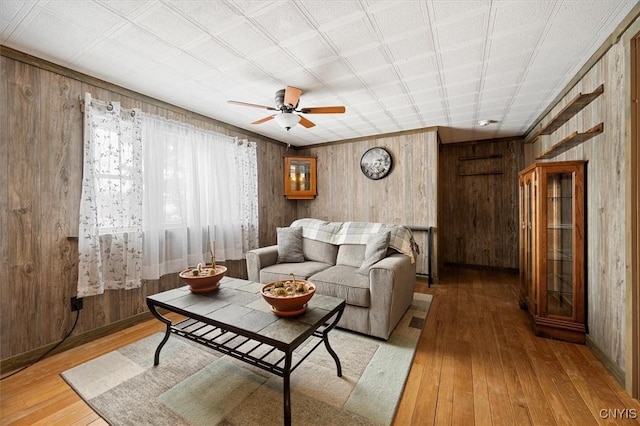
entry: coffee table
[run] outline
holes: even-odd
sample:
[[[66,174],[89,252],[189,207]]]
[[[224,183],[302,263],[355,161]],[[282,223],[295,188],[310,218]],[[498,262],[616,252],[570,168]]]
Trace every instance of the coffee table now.
[[[160,353],[172,333],[208,347],[279,376],[283,378],[283,395],[284,425],[291,425],[290,375],[322,342],[335,362],[338,378],[342,376],[340,360],[330,345],[328,335],[341,318],[346,301],[333,297],[315,294],[308,303],[307,311],[297,318],[281,318],[272,313],[270,305],[259,295],[262,284],[225,276],[220,282],[220,289],[209,294],[194,294],[186,286],[149,296],[146,300],[151,313],[166,325],[166,334],[155,351],[154,366],[159,365]],[[158,308],[177,313],[187,318],[174,323],[160,313]],[[295,351],[308,340],[309,349]]]

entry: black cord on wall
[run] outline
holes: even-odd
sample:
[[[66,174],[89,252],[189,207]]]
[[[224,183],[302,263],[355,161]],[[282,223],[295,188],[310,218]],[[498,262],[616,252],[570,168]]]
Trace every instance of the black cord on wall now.
[[[80,310],[76,310],[76,317],[73,325],[63,338],[57,344],[47,351],[41,355],[33,362],[7,375],[0,378],[0,380],[3,380],[25,370],[43,359],[61,345],[72,333],[75,329],[79,318]]]

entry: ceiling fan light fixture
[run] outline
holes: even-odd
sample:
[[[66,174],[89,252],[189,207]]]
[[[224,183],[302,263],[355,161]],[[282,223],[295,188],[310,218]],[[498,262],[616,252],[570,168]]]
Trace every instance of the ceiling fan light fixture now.
[[[301,117],[296,114],[288,112],[282,112],[282,113],[275,115],[274,119],[279,125],[288,131],[289,130],[297,125],[300,121]]]

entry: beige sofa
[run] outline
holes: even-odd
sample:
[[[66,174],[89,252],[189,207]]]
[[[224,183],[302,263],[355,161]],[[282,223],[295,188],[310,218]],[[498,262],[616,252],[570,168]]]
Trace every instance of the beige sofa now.
[[[317,293],[346,299],[346,308],[338,326],[347,329],[377,337],[387,339],[412,302],[416,273],[415,260],[416,246],[410,230],[403,226],[364,222],[326,222],[315,219],[301,219],[293,222],[289,228],[278,228],[278,245],[251,250],[247,254],[248,280],[264,283],[289,279],[292,273],[299,279],[307,279],[316,284]]]

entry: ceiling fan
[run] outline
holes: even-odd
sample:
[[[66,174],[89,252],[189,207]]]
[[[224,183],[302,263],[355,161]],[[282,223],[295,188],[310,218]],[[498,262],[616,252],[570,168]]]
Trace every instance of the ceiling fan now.
[[[297,124],[300,123],[303,127],[308,128],[315,126],[314,123],[299,114],[325,114],[344,113],[346,109],[342,106],[311,107],[303,108],[298,108],[299,100],[303,90],[289,86],[288,85],[285,89],[278,90],[275,95],[275,107],[261,105],[237,101],[229,100],[228,103],[244,106],[259,108],[271,111],[279,111],[279,112],[250,123],[253,124],[260,124],[273,119],[282,127],[288,131]]]

